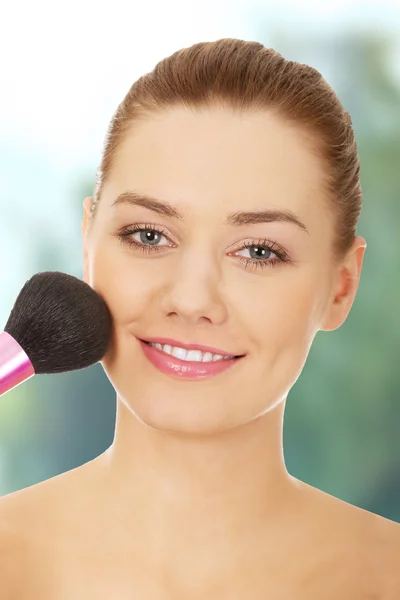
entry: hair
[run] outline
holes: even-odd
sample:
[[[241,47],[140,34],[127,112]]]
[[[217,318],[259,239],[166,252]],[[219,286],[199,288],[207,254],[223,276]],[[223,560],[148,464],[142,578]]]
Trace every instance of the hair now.
[[[164,112],[173,107],[185,107],[191,110],[220,106],[238,111],[268,111],[297,127],[308,141],[309,150],[320,159],[324,172],[322,196],[333,219],[333,235],[332,258],[336,263],[345,257],[355,238],[356,227],[362,208],[362,193],[359,176],[360,164],[351,118],[332,88],[317,70],[305,64],[285,59],[280,53],[257,42],[231,38],[224,38],[216,41],[198,43],[179,50],[157,63],[153,70],[135,81],[113,115],[106,134],[101,162],[97,169],[90,218],[94,217],[105,181],[109,178],[117,150],[127,134],[132,131],[136,122]]]

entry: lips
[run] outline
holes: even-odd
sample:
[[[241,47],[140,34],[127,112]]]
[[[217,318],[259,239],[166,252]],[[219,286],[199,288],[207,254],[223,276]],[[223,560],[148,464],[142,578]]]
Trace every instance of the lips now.
[[[220,374],[238,364],[242,361],[236,358],[228,359],[220,359],[216,361],[199,362],[183,361],[171,355],[166,354],[145,340],[139,340],[144,353],[150,362],[160,371],[175,378],[187,380],[192,379],[196,380],[206,378]]]
[[[150,337],[145,339],[143,338],[137,338],[141,341],[147,343],[158,343],[162,345],[168,344],[172,347],[179,347],[189,351],[190,350],[198,350],[204,352],[202,353],[209,352],[213,354],[218,354],[224,356],[230,356],[241,357],[245,354],[236,355],[235,352],[228,352],[224,350],[212,347],[202,345],[198,344],[186,344],[170,338],[152,338]]]

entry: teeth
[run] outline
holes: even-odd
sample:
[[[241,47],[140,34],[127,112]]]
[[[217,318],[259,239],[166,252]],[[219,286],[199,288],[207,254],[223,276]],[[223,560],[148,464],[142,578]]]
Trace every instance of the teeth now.
[[[212,354],[211,352],[203,352],[195,350],[187,350],[177,347],[173,347],[167,344],[163,345],[159,343],[150,343],[150,345],[154,346],[160,350],[165,353],[176,357],[180,359],[185,361],[206,362],[214,362],[218,360],[225,360],[229,358],[235,358],[232,356],[224,356],[216,354]]]

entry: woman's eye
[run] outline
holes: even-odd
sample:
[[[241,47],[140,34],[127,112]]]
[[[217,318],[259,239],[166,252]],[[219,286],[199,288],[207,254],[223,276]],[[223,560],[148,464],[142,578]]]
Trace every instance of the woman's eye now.
[[[166,236],[160,232],[158,232],[150,230],[139,230],[141,231],[136,231],[135,234],[139,233],[139,242],[144,243],[148,243],[152,245],[157,245],[161,238]]]
[[[152,225],[148,225],[144,226],[136,226],[125,228],[117,234],[117,236],[121,242],[137,248],[146,250],[148,248],[151,250],[159,247],[159,243],[162,238],[167,238],[168,240],[166,233],[156,228]],[[136,239],[133,238],[135,234]]]
[[[287,251],[274,242],[265,239],[263,240],[255,240],[245,243],[237,250],[232,253],[234,254],[245,251],[249,251],[250,257],[237,256],[246,267],[259,268],[270,266],[270,267],[285,263],[291,263]],[[169,239],[166,233],[150,224],[145,226],[134,226],[130,228],[125,228],[116,235],[123,244],[127,244],[144,253],[159,252],[166,246],[159,243],[163,238]],[[137,239],[132,239],[135,234],[139,234]],[[271,253],[276,257],[271,259]]]

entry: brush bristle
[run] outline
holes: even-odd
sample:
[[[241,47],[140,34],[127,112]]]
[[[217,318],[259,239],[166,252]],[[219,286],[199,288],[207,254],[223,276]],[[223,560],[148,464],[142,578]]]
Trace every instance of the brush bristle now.
[[[4,330],[16,340],[28,356],[37,374],[66,372],[85,368],[101,360],[106,352],[111,338],[112,320],[108,307],[102,297],[90,286],[83,281],[71,275],[57,271],[37,273],[24,284],[16,300]]]

